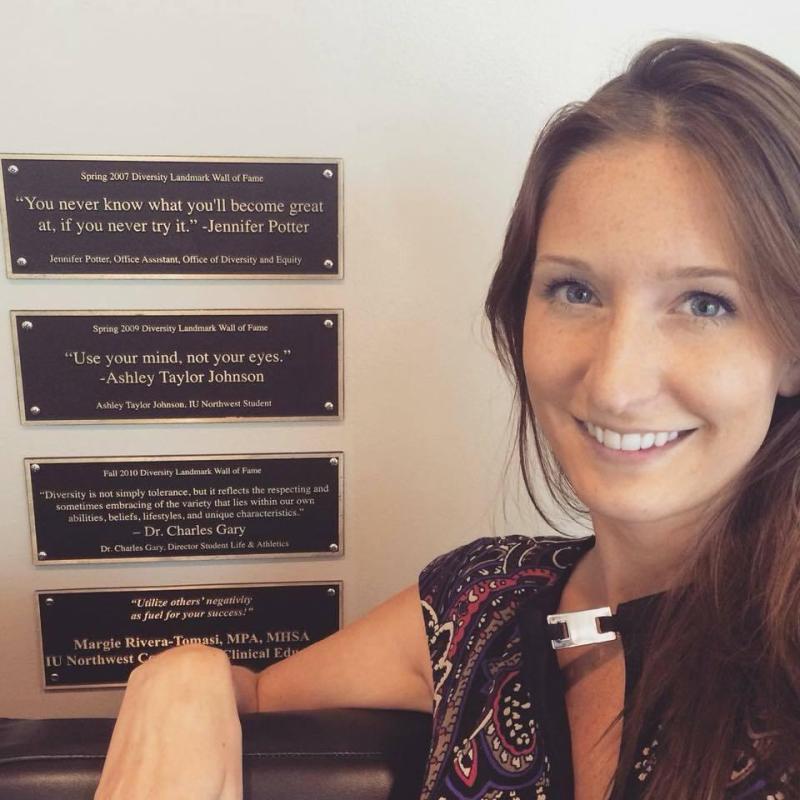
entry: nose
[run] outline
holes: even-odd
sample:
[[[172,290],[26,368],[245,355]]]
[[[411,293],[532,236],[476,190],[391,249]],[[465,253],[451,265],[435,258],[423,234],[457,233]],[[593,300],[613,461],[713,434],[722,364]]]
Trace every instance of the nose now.
[[[668,355],[661,346],[659,334],[652,322],[631,307],[610,313],[602,323],[592,330],[584,379],[588,404],[600,417],[633,422],[644,418],[644,411],[649,403],[657,397],[662,389],[664,370],[664,360]]]

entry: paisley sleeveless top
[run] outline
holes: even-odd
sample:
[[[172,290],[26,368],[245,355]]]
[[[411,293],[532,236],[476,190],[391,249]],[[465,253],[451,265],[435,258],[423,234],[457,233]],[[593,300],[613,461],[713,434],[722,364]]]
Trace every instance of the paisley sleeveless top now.
[[[573,783],[569,730],[560,671],[546,628],[546,615],[556,611],[564,583],[576,562],[594,544],[594,539],[506,537],[480,539],[436,558],[420,573],[419,585],[434,677],[433,734],[421,800],[573,800]],[[725,798],[731,800],[790,800],[787,775],[772,784],[758,772],[759,734],[748,731],[751,748],[738,754]],[[616,614],[625,655],[626,687],[634,686],[640,669],[637,636],[649,615],[648,604],[659,601],[657,595],[620,604]],[[626,783],[626,798],[637,799],[658,761],[658,725],[639,744],[640,757]]]

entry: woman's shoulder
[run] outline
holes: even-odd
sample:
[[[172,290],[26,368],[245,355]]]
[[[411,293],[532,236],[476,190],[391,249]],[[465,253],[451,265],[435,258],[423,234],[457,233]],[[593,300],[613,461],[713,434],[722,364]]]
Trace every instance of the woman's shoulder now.
[[[508,535],[495,537],[482,537],[438,556],[422,570],[419,580],[420,598],[440,616],[464,601],[475,602],[481,598],[490,599],[500,593],[526,596],[561,584],[582,554],[593,546],[594,536],[580,538],[556,536],[543,536]]]

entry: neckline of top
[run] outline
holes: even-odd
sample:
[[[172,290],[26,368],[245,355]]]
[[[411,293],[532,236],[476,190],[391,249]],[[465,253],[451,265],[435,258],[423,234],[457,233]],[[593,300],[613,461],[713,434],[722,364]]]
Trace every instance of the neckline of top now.
[[[620,602],[612,615],[625,618],[647,608],[655,605],[667,595],[666,589]],[[596,539],[594,533],[584,537],[563,537],[565,544],[577,545],[582,550],[581,557],[594,547]],[[580,559],[578,556],[570,565],[568,575],[574,569]]]

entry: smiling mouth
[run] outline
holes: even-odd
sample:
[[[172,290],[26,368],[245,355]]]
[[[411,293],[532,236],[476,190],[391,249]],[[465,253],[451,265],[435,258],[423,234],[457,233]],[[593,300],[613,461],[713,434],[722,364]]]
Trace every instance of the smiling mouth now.
[[[577,425],[597,450],[605,454],[624,457],[643,457],[673,448],[678,443],[693,433],[696,429],[689,429],[680,431],[621,434],[611,430],[606,430],[587,422],[574,418]]]
[[[600,443],[589,431],[584,422],[573,416],[575,423],[589,442],[595,452],[608,458],[630,460],[641,460],[655,456],[673,449],[681,442],[697,430],[696,428],[680,431],[676,437],[659,446],[655,444],[643,449],[629,450],[616,449]]]

